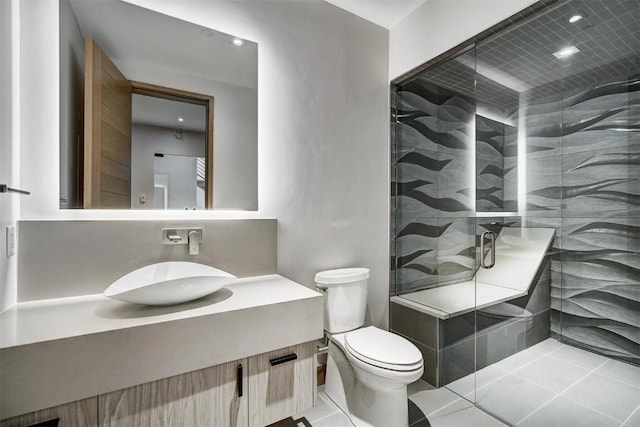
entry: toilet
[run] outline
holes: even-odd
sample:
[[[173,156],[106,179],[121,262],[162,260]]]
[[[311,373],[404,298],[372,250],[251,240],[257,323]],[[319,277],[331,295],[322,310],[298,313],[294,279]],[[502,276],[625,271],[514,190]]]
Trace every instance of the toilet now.
[[[326,371],[325,392],[350,419],[356,427],[396,427],[408,426],[407,385],[419,379],[423,372],[423,358],[417,347],[403,337],[372,326],[364,327],[369,269],[365,268],[347,268],[320,272],[315,275],[316,288],[324,295],[324,328],[328,338],[328,351]]]

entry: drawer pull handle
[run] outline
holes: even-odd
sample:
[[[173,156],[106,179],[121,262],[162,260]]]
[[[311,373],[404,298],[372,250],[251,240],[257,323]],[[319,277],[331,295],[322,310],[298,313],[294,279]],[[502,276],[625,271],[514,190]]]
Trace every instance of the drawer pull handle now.
[[[297,360],[297,356],[296,352],[291,354],[280,357],[272,359],[270,359],[270,362],[271,366],[274,366],[285,363],[290,361]]]
[[[242,364],[239,364],[237,370],[237,379],[238,397],[242,397],[243,395],[243,368]]]

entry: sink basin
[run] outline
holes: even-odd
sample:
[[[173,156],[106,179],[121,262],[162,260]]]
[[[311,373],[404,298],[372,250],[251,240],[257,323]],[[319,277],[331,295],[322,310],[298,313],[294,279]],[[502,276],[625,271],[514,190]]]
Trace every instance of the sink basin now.
[[[203,297],[216,291],[235,280],[235,276],[224,271],[206,265],[190,262],[163,262],[146,266],[133,271],[118,279],[103,292],[105,296],[127,302],[148,305],[168,305],[182,303]]]

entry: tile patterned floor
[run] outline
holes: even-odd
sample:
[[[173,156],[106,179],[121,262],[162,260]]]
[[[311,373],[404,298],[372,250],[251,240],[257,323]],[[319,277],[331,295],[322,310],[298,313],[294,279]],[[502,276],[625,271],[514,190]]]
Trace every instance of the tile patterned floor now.
[[[410,427],[506,427],[502,420],[512,425],[526,427],[605,427],[609,426],[626,427],[640,427],[640,368],[563,344],[552,338],[480,371],[476,375],[463,378],[451,384],[446,388],[435,389],[425,382],[419,381],[408,386]],[[286,425],[305,427],[352,427],[351,422],[326,395],[320,388],[316,407],[295,416]]]
[[[539,344],[477,372],[476,376],[465,377],[449,385],[450,389],[476,403],[479,408],[515,426],[576,427],[604,427],[609,426],[640,427],[640,368],[577,348],[563,344],[554,339],[548,339]]]

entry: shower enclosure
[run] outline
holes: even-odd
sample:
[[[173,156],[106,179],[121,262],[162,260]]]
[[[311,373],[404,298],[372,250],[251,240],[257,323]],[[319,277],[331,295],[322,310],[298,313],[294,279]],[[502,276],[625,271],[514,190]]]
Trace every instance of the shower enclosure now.
[[[479,372],[549,338],[633,365],[640,365],[640,4],[637,0],[542,1],[428,64],[392,86],[392,120],[391,329],[411,339],[421,349],[425,360],[425,380],[437,387],[445,386],[483,407],[476,397],[486,378]],[[508,423],[516,424],[519,419],[487,409]]]

